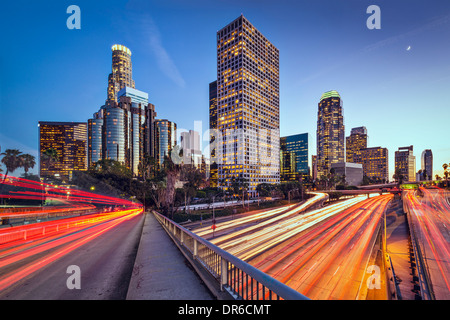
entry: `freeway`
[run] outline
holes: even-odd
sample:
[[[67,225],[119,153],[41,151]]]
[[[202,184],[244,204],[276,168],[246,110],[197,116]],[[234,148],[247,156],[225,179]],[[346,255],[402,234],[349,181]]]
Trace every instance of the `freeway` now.
[[[387,194],[362,201],[344,210],[337,211],[332,218],[316,224],[297,237],[287,241],[268,254],[265,258],[249,262],[273,277],[283,282],[312,299],[343,299],[347,300],[360,299],[365,288],[367,270],[376,271],[376,267],[367,265],[382,217],[384,211],[392,196]]]
[[[443,189],[430,189],[420,188],[420,193],[411,190],[405,193],[404,200],[409,209],[410,217],[414,232],[423,257],[425,266],[429,276],[433,293],[435,299],[440,300],[446,300],[450,299],[450,233],[448,228],[450,224],[450,206],[448,202],[448,195]]]
[[[142,209],[121,210],[111,213],[51,221],[51,225],[59,224],[59,228],[49,228],[49,222],[45,233],[11,241],[6,241],[0,245],[0,299],[52,299],[125,299],[143,224]],[[80,290],[68,288],[67,282],[71,274],[68,268],[73,265],[78,266],[80,274]],[[11,229],[1,229],[0,233],[5,233]],[[34,228],[40,224],[33,224]]]
[[[208,229],[193,230],[204,237],[209,235],[209,241],[241,259],[246,261],[312,299],[353,299],[364,298],[363,292],[367,290],[368,269],[377,272],[376,266],[368,265],[374,243],[380,226],[382,215],[393,195],[384,195],[370,197],[358,196],[323,208],[295,214],[294,207],[277,212],[270,210],[270,219],[249,221],[249,217],[245,217],[242,221],[238,219],[223,225],[217,224],[218,230],[224,230],[219,236],[211,238]]]

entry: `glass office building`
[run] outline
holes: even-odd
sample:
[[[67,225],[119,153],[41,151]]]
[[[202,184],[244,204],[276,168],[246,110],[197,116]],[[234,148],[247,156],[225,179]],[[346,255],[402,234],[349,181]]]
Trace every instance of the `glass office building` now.
[[[88,167],[91,167],[95,163],[102,159],[102,137],[103,119],[99,118],[94,118],[92,119],[88,119]]]
[[[368,144],[368,140],[367,131],[366,127],[358,127],[356,128],[352,128],[350,136],[346,137],[346,162],[357,163],[361,163],[361,150],[366,149]]]
[[[70,180],[73,171],[82,171],[87,169],[87,123],[79,122],[47,122],[39,121],[39,168],[40,176],[46,178],[56,178],[66,182]],[[55,149],[57,154],[57,159],[51,159],[44,154],[49,149]]]
[[[395,151],[395,171],[397,168],[404,177],[403,181],[407,182],[408,181],[412,182],[416,180],[416,165],[415,163],[416,159],[413,153],[413,145],[406,147],[399,147],[398,151]]]
[[[108,100],[114,101],[118,102],[118,93],[121,89],[125,87],[129,87],[134,88],[135,86],[134,80],[132,78],[132,72],[131,51],[125,46],[116,44],[112,46],[112,71],[109,75],[108,80],[108,85],[107,94]]]
[[[345,147],[343,110],[342,99],[337,91],[328,91],[323,94],[320,100],[318,107],[317,134],[317,170],[318,178],[329,173],[331,168],[331,164],[344,162],[345,156]]]
[[[389,182],[389,174],[388,153],[388,149],[380,147],[370,147],[372,148],[367,148],[360,151],[360,157],[361,161],[356,163],[361,163],[363,166],[363,172],[365,176],[371,179],[380,183],[385,183]]]
[[[298,181],[300,173],[305,175],[309,175],[310,168],[308,163],[309,157],[309,134],[306,133],[300,134],[283,137],[280,138],[280,167],[281,181]]]
[[[241,16],[217,32],[217,128],[221,135],[221,140],[217,150],[219,187],[229,188],[233,178],[243,178],[248,182],[249,186],[248,190],[251,195],[256,195],[256,186],[261,183],[280,183],[279,141],[279,50],[250,23],[245,17]]]
[[[154,105],[149,103],[148,93],[136,89],[132,77],[131,51],[123,45],[113,45],[112,50],[112,72],[109,76],[107,100],[93,118],[88,120],[89,126],[89,166],[101,159],[110,159],[118,161],[130,169],[135,176],[139,175],[139,165],[146,154],[156,157],[156,134],[154,122],[156,114]]]
[[[172,149],[176,144],[176,125],[175,123],[165,119],[156,119],[155,122],[157,135],[156,133],[157,147],[158,145],[157,152],[157,164],[162,165],[166,156],[170,156]]]
[[[423,180],[432,180],[434,179],[433,172],[433,155],[431,149],[427,149],[422,152],[421,159],[421,171],[422,169],[421,178]]]
[[[218,166],[216,156],[216,149],[217,145],[214,132],[217,130],[217,81],[209,83],[209,119],[210,141],[210,176],[209,180],[210,184],[210,187],[218,187]]]

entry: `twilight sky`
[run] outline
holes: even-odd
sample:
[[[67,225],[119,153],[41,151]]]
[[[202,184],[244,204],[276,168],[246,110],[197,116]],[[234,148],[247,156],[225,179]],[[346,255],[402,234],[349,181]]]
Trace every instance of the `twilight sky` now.
[[[111,71],[111,45],[123,44],[132,50],[133,76],[137,89],[149,93],[150,102],[155,104],[158,116],[176,122],[179,128],[194,129],[194,121],[202,121],[203,134],[208,128],[208,84],[216,79],[216,32],[242,14],[280,50],[280,131],[282,136],[308,132],[311,137],[310,155],[316,153],[316,127],[318,102],[323,91],[337,90],[343,99],[345,131],[348,136],[352,127],[367,126],[370,147],[382,146],[389,149],[390,178],[394,172],[394,152],[400,147],[413,145],[417,162],[415,169],[420,170],[420,157],[423,149],[432,149],[434,157],[434,171],[442,176],[442,163],[450,163],[450,144],[448,134],[450,118],[450,1],[446,0],[369,0],[271,0],[208,0],[112,1],[58,0],[30,1],[17,0],[3,3],[0,14],[3,48],[0,53],[0,144],[2,153],[6,148],[17,148],[24,152],[38,156],[38,121],[86,121],[106,102],[107,76]],[[66,25],[68,5],[77,4],[81,10],[81,30],[69,30]],[[368,6],[374,4],[381,8],[381,29],[369,30],[366,25]],[[203,141],[203,149],[207,149],[207,141]]]

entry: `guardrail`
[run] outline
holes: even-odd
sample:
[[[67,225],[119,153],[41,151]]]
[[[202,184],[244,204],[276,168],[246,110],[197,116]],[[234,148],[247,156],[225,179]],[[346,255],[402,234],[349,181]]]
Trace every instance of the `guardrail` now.
[[[157,212],[153,211],[156,218],[173,239],[177,241],[178,245],[185,249],[189,252],[192,259],[199,262],[202,267],[214,278],[221,291],[226,291],[236,300],[310,300],[308,298],[292,288],[282,283],[256,268],[225,251]]]
[[[428,269],[426,265],[426,262],[422,254],[416,233],[414,224],[412,220],[409,205],[407,204],[408,202],[405,198],[405,191],[403,191],[402,195],[403,209],[406,214],[408,224],[410,232],[411,241],[413,248],[414,255],[416,258],[417,268],[421,295],[422,299],[427,300],[433,300],[435,299],[433,290],[431,282],[431,278],[428,272]]]

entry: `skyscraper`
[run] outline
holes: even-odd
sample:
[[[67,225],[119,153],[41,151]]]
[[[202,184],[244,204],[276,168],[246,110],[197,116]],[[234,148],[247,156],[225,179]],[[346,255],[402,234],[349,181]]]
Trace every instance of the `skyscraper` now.
[[[377,180],[380,182],[389,182],[389,176],[388,153],[388,149],[379,147],[374,147],[370,148],[367,148],[360,151],[360,156],[361,162],[355,162],[363,164],[363,172],[365,176],[373,180]]]
[[[404,177],[403,181],[416,181],[416,165],[415,163],[416,159],[413,153],[413,145],[406,147],[400,147],[395,153],[395,171],[399,170],[401,175]]]
[[[309,159],[309,135],[306,133],[293,135],[280,138],[280,165],[281,181],[298,181],[299,177],[299,174],[309,175],[309,167],[308,163]]]
[[[202,163],[202,155],[200,143],[200,136],[198,132],[193,130],[182,132],[180,134],[180,146],[183,151],[183,163],[186,165],[192,165],[200,170]]]
[[[218,187],[218,159],[216,158],[216,154],[217,142],[215,137],[217,128],[217,81],[214,81],[209,84],[209,119],[210,141],[210,172],[209,179],[211,187]]]
[[[103,158],[102,147],[102,137],[103,123],[103,119],[98,117],[98,115],[94,115],[94,119],[88,119],[88,167],[94,166],[92,165],[97,162]]]
[[[156,130],[157,152],[157,158],[156,156],[157,163],[161,166],[164,162],[165,156],[171,156],[171,152],[173,148],[176,144],[176,124],[166,119],[155,119]]]
[[[360,127],[356,128],[352,128],[350,136],[346,137],[346,162],[357,163],[362,163],[361,156],[361,150],[367,148],[367,139],[368,141],[367,131],[366,127]]]
[[[220,141],[217,150],[219,182],[224,181],[220,187],[227,188],[233,178],[243,178],[249,183],[249,193],[256,195],[256,186],[261,183],[279,183],[279,50],[262,35],[245,17],[241,16],[217,32],[217,127]]]
[[[131,51],[123,45],[113,45],[112,50],[112,72],[108,78],[108,94],[104,105],[94,115],[93,119],[88,119],[88,135],[89,145],[88,149],[89,167],[101,159],[111,159],[120,162],[131,170],[135,176],[139,175],[139,165],[145,154],[155,157],[156,133],[154,122],[156,114],[154,105],[149,103],[148,94],[134,88],[135,84],[132,78]]]
[[[70,181],[73,171],[82,171],[87,169],[87,124],[82,122],[49,122],[39,121],[39,162],[40,176],[45,177],[58,178],[65,182]],[[46,156],[45,152],[50,149],[56,150],[57,155],[57,159]]]
[[[427,149],[422,152],[421,159],[421,167],[423,180],[433,180],[433,155],[431,149]]]
[[[323,94],[318,105],[317,136],[317,162],[318,178],[329,173],[331,168],[331,164],[335,163],[344,162],[345,158],[345,150],[343,110],[341,97],[337,91],[328,91]]]
[[[135,86],[134,80],[132,78],[132,72],[131,51],[125,46],[116,44],[112,46],[112,71],[109,75],[108,80],[107,99],[113,101],[117,101],[117,93],[125,87],[129,87],[134,88]]]

